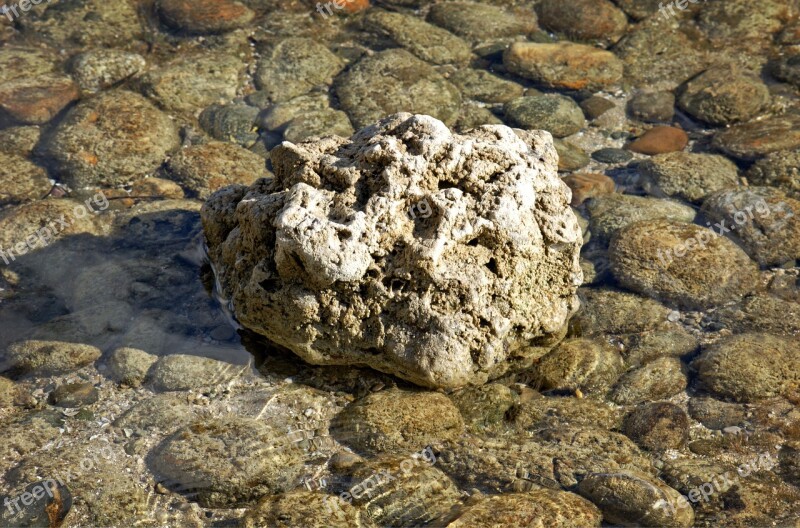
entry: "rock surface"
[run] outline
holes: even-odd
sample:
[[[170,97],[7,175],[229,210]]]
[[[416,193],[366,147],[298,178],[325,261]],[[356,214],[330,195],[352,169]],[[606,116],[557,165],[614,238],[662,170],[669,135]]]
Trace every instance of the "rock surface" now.
[[[447,387],[486,383],[535,351],[528,348],[534,339],[544,343],[560,337],[567,319],[577,307],[574,292],[581,279],[578,256],[582,235],[569,205],[569,191],[556,175],[556,156],[548,133],[518,131],[525,140],[504,126],[487,126],[462,136],[451,134],[442,123],[430,117],[397,114],[359,132],[352,139],[330,138],[299,144],[284,143],[271,154],[276,180],[222,190],[208,200],[202,214],[212,259],[225,294],[231,298],[239,321],[315,364],[364,364],[426,386]]]

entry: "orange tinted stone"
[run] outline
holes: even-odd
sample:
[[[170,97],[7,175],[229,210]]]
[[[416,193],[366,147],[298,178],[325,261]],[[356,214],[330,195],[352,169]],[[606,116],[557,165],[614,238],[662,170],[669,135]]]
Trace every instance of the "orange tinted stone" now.
[[[239,2],[228,0],[160,0],[158,4],[159,14],[166,24],[176,28],[193,33],[215,33],[227,31],[242,27],[252,21],[255,15],[253,11]]]
[[[0,85],[0,108],[18,122],[26,124],[44,124],[48,122],[70,103],[79,97],[78,87],[70,78],[54,75],[44,75],[39,77],[16,79]]]
[[[572,198],[571,205],[577,207],[589,198],[613,193],[615,189],[615,182],[609,177],[603,174],[595,173],[577,173],[563,177],[562,180],[569,186],[572,191]]]
[[[680,151],[684,149],[688,143],[688,136],[683,130],[673,127],[665,126],[661,126],[650,129],[637,139],[628,145],[628,149],[634,152],[650,155]]]

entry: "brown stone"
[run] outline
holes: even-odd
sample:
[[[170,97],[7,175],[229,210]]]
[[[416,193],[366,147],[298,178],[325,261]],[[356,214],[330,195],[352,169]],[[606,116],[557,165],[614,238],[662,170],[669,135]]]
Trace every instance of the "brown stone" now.
[[[163,21],[169,26],[192,33],[216,33],[228,31],[245,26],[255,17],[254,12],[240,2],[229,0],[159,0],[158,5],[159,13]]]
[[[581,205],[584,201],[590,198],[602,195],[612,194],[615,189],[615,182],[609,177],[603,174],[595,173],[576,173],[561,178],[572,190],[572,198],[571,205],[574,207]]]
[[[0,85],[0,109],[17,121],[26,124],[44,124],[48,122],[70,103],[79,98],[79,88],[69,77],[54,75],[43,75],[35,78],[19,78]]]
[[[688,135],[682,130],[674,127],[664,126],[659,126],[649,130],[637,139],[628,145],[628,149],[634,152],[650,155],[681,151],[685,148],[688,143]]]

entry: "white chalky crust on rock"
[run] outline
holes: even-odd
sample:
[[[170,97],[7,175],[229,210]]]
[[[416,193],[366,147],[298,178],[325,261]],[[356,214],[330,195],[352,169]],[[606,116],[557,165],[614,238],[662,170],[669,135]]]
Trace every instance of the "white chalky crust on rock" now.
[[[557,176],[557,155],[549,133],[514,130],[502,125],[486,125],[462,135],[452,134],[443,123],[429,116],[401,113],[358,131],[351,139],[331,137],[295,144],[285,142],[270,153],[276,179],[223,189],[208,199],[202,214],[211,257],[223,294],[230,298],[235,315],[243,325],[288,348],[310,363],[366,365],[428,387],[451,387],[483,383],[513,368],[530,364],[535,346],[551,346],[562,337],[566,322],[578,306],[576,290],[582,279],[578,259],[582,235],[569,205],[571,193]]]

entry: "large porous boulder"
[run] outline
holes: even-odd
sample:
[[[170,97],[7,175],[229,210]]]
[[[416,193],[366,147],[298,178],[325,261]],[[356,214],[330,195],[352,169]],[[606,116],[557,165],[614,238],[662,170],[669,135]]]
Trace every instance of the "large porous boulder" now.
[[[428,387],[453,387],[483,383],[513,368],[529,365],[542,346],[551,346],[562,337],[567,319],[578,308],[576,289],[582,280],[578,259],[582,235],[569,205],[570,192],[557,176],[557,153],[547,132],[515,131],[502,125],[487,125],[460,135],[452,134],[444,124],[428,115],[395,114],[359,131],[351,138],[329,137],[296,144],[285,142],[271,152],[275,179],[219,190],[204,206],[202,215],[210,254],[223,294],[229,298],[240,323],[295,352],[311,364],[363,364]]]

